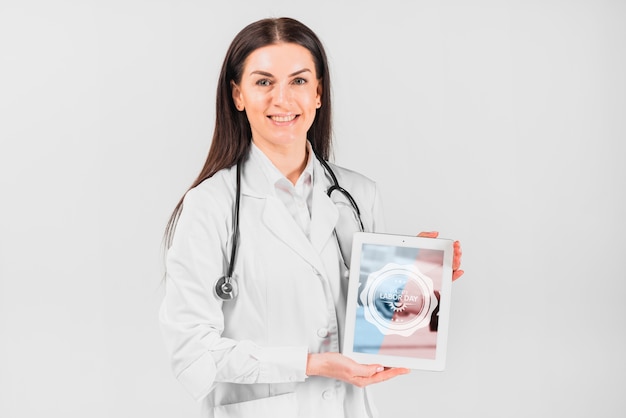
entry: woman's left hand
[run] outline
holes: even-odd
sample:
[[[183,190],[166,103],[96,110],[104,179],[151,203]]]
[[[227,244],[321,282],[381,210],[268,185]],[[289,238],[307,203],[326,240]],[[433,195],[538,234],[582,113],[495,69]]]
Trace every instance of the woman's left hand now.
[[[464,273],[464,271],[460,269],[462,253],[461,246],[459,241],[454,241],[454,249],[452,267],[453,270],[452,281],[454,281],[461,277]],[[438,231],[431,231],[429,232],[422,232],[418,234],[418,237],[437,238],[438,236]]]

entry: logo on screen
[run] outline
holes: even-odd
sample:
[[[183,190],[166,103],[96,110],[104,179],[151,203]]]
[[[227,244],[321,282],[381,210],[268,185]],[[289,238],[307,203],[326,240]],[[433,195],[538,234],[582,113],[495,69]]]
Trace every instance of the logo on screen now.
[[[423,274],[413,265],[401,265],[390,263],[381,269],[369,275],[363,290],[360,295],[360,300],[364,307],[364,315],[366,320],[377,327],[382,334],[386,335],[395,334],[403,336],[410,336],[417,330],[429,325],[432,314],[438,302],[433,290],[433,282],[431,278]]]

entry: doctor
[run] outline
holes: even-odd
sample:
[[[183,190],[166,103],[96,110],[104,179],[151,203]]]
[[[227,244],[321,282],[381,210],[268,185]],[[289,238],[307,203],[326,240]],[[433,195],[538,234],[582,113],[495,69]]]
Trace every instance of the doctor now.
[[[346,263],[340,247],[350,247],[350,233],[359,229],[357,213],[343,193],[326,194],[334,183],[331,172],[357,204],[364,230],[381,231],[381,213],[376,184],[360,174],[332,165],[326,169],[315,156],[327,160],[331,145],[331,111],[330,82],[327,61],[321,42],[309,28],[291,18],[263,19],[244,28],[234,39],[228,51],[219,77],[215,129],[209,155],[199,176],[177,206],[167,227],[166,294],[159,314],[163,334],[171,356],[174,375],[196,400],[201,401],[205,417],[378,417],[365,387],[409,372],[405,369],[359,364],[340,354],[347,288]],[[222,294],[215,284],[232,270],[233,293]],[[460,277],[460,246],[455,249],[455,278]]]

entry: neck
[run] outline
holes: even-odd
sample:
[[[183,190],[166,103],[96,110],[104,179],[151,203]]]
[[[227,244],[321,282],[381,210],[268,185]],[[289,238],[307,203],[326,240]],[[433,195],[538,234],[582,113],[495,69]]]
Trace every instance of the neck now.
[[[270,160],[274,165],[294,186],[306,167],[308,160],[308,148],[305,142],[282,147],[270,146],[266,144],[261,144],[253,140],[255,144]]]

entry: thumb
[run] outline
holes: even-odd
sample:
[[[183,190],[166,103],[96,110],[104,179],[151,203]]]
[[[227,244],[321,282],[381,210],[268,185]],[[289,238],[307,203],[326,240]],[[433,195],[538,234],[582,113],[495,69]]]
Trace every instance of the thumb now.
[[[368,378],[373,376],[376,374],[381,372],[385,370],[384,366],[377,364],[357,364],[356,367],[352,368],[351,372],[354,377],[364,378]]]
[[[361,376],[366,377],[370,377],[376,374],[385,370],[383,366],[375,364],[371,365],[365,365],[364,374]]]

